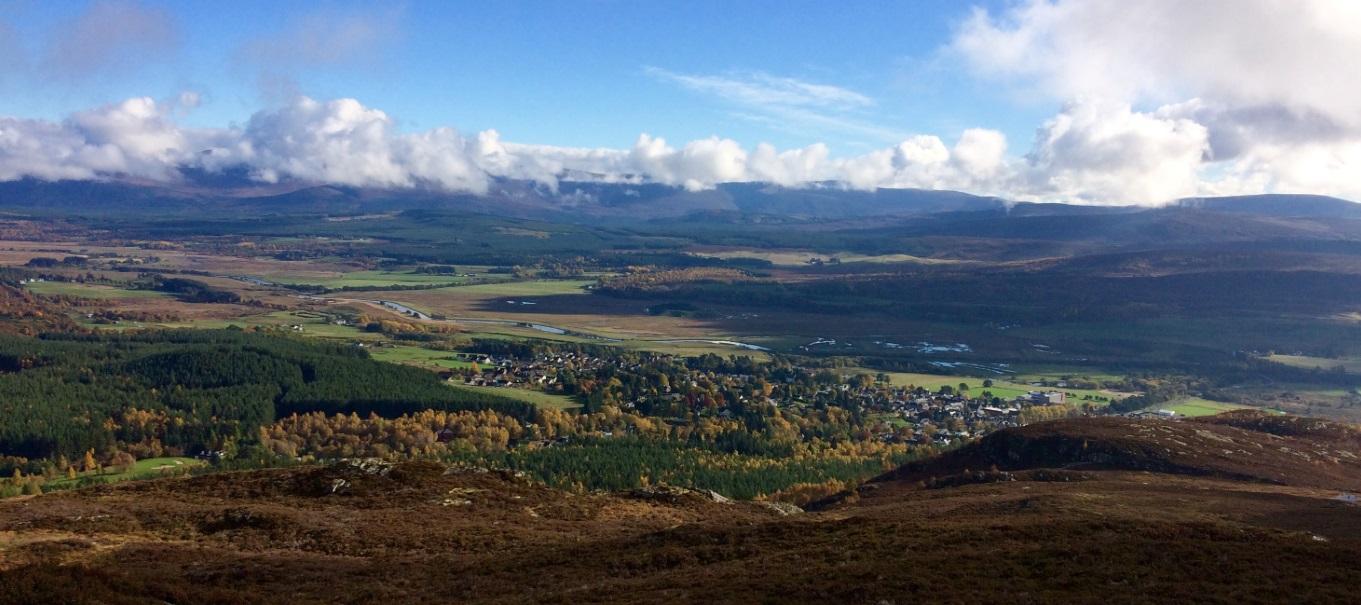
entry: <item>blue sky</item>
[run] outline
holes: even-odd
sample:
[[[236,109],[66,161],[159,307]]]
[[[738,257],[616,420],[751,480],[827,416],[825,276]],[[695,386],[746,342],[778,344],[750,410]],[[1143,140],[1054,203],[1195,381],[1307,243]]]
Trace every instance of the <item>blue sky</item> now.
[[[1276,192],[1361,196],[1361,3],[1344,0],[1127,0],[707,1],[622,0],[362,3],[243,0],[0,0],[0,179],[173,178],[184,167],[245,167],[254,178],[389,187],[433,186],[482,192],[496,178],[533,179],[553,188],[561,178],[644,181],[701,189],[725,182],[767,182],[795,188],[833,181],[856,189],[895,188],[952,189],[1025,200],[1157,204],[1184,197]]]
[[[766,141],[783,149],[823,141],[836,153],[851,153],[891,144],[910,133],[931,133],[953,140],[964,128],[982,126],[1002,130],[1015,140],[1030,139],[1036,123],[1055,108],[1052,101],[1028,103],[980,84],[938,55],[972,7],[961,2],[619,2],[411,2],[376,8],[373,3],[235,2],[148,2],[144,7],[164,11],[174,23],[177,38],[137,65],[122,65],[80,78],[55,78],[47,82],[8,81],[0,98],[0,114],[48,118],[134,96],[170,97],[187,88],[203,94],[205,103],[185,119],[189,124],[212,125],[244,121],[254,111],[293,91],[317,98],[351,97],[390,113],[406,130],[451,125],[467,132],[495,128],[507,139],[555,145],[627,147],[642,131],[680,141],[720,135],[748,145]],[[883,135],[800,124],[771,124],[746,106],[682,87],[656,73],[744,78],[763,74],[846,88],[874,101],[847,117]],[[369,23],[373,30],[338,57],[275,67],[244,49],[297,35],[298,30],[353,22]],[[30,57],[40,57],[54,32],[88,8],[80,2],[16,2],[3,10]]]

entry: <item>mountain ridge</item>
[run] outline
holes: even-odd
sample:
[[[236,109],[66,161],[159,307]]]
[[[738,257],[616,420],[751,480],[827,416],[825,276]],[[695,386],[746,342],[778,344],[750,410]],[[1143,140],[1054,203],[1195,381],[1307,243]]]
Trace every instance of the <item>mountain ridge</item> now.
[[[44,181],[28,178],[0,183],[0,209],[94,213],[154,209],[169,213],[209,210],[334,214],[412,209],[454,209],[563,220],[640,220],[680,217],[699,212],[729,212],[811,219],[834,219],[917,216],[944,213],[991,213],[1009,216],[1090,216],[1137,213],[1159,209],[1182,209],[1291,218],[1361,218],[1361,204],[1328,196],[1283,194],[1182,199],[1163,206],[1091,206],[1060,203],[1019,202],[949,190],[901,189],[856,190],[828,184],[797,189],[761,183],[730,183],[699,191],[663,185],[564,181],[554,190],[529,181],[497,179],[486,193],[453,192],[432,188],[379,189],[298,182],[260,183],[243,175],[192,174],[179,182],[117,180],[87,181]]]

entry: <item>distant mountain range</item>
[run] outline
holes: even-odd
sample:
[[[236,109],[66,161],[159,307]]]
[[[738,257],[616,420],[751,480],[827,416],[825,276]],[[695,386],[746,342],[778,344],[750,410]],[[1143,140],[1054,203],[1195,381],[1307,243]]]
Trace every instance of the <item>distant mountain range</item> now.
[[[26,179],[0,183],[0,211],[38,212],[89,215],[152,212],[160,214],[339,214],[418,209],[446,209],[566,222],[598,221],[627,222],[683,217],[689,215],[756,215],[805,220],[840,220],[877,217],[904,217],[948,213],[995,213],[1013,217],[1102,216],[1136,213],[1150,210],[1140,206],[1083,206],[1055,203],[1025,203],[953,191],[910,189],[849,190],[830,183],[801,189],[756,183],[730,183],[697,192],[666,185],[562,181],[556,191],[532,181],[496,180],[485,194],[450,192],[434,188],[378,189],[290,182],[268,184],[252,181],[243,173],[186,173],[179,183],[118,180],[98,181],[45,181]],[[1165,208],[1278,217],[1361,219],[1361,204],[1327,196],[1271,194],[1265,195],[1182,199]]]

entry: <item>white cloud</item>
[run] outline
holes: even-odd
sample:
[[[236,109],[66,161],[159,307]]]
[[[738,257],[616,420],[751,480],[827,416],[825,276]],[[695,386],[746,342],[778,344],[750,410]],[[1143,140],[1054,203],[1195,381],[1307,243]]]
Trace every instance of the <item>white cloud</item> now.
[[[556,191],[561,180],[668,184],[698,191],[726,182],[767,182],[792,188],[830,182],[857,189],[892,188],[952,189],[1012,198],[1101,203],[1158,203],[1184,196],[1265,191],[1326,192],[1360,196],[1351,168],[1361,164],[1361,145],[1336,143],[1256,145],[1207,177],[1210,130],[1192,117],[1207,111],[1200,103],[1174,104],[1144,113],[1121,103],[1089,101],[1071,103],[1040,128],[1035,144],[1023,158],[1009,157],[1003,133],[982,129],[967,129],[951,145],[933,135],[913,135],[898,144],[853,157],[832,157],[824,144],[782,151],[764,143],[750,150],[730,139],[711,137],[673,146],[663,139],[642,133],[631,148],[569,148],[506,142],[492,129],[467,137],[451,128],[402,133],[388,114],[352,99],[319,101],[303,97],[274,109],[257,112],[241,128],[186,128],[176,120],[198,103],[197,95],[187,93],[165,102],[139,98],[73,114],[61,122],[0,118],[0,178],[83,179],[123,176],[170,180],[185,166],[215,171],[243,166],[253,178],[265,182],[292,180],[370,187],[428,187],[484,194],[495,178],[530,179]]]
[[[1005,135],[997,131],[978,128],[966,129],[953,149],[953,156],[957,164],[966,175],[979,180],[987,180],[997,175],[1004,167],[1007,144]]]
[[[171,114],[177,107],[175,103],[159,103],[149,98],[133,98],[119,103],[73,114],[60,124],[43,121],[8,118],[0,119],[0,179],[13,179],[28,176],[46,179],[88,179],[103,175],[117,174],[154,179],[172,179],[177,164],[196,146],[209,144],[218,134],[212,130],[184,131],[174,123]]]
[[[1088,200],[1156,202],[1191,193],[1293,191],[1358,197],[1361,183],[1361,78],[1361,3],[1326,0],[1223,0],[1123,2],[1116,0],[1028,0],[994,14],[978,9],[959,27],[949,49],[983,79],[1009,81],[1025,94],[1065,102],[1066,108],[1041,128],[1027,165],[1026,184],[1012,187],[1015,194]]]
[[[1196,194],[1199,169],[1209,148],[1208,132],[1204,126],[1187,119],[1135,112],[1126,105],[1087,102],[1070,105],[1041,128],[1034,148],[1028,156],[1027,177],[1030,181],[1028,189],[1038,195],[1089,202],[1111,202],[1158,203]]]
[[[1308,143],[1285,146],[1275,145],[1257,145],[1229,165],[1220,178],[1201,183],[1202,195],[1229,195],[1269,191],[1285,193],[1323,193],[1361,201],[1361,141],[1352,140],[1339,143]]]
[[[706,75],[647,68],[649,76],[718,101],[736,116],[808,136],[881,141],[872,152],[835,158],[823,142],[784,151],[764,143],[749,148],[721,136],[674,144],[646,133],[621,148],[568,148],[503,141],[494,129],[466,135],[448,127],[405,133],[389,114],[351,99],[320,101],[292,94],[271,95],[277,102],[238,127],[186,128],[178,121],[200,103],[193,92],[168,101],[135,98],[50,121],[0,118],[0,178],[87,179],[118,175],[173,180],[182,165],[215,170],[242,166],[262,182],[287,179],[378,187],[433,187],[484,193],[495,178],[534,180],[556,191],[560,180],[663,183],[697,190],[725,182],[760,181],[791,187],[832,181],[854,188],[899,187],[954,189],[1013,198],[1092,203],[1161,203],[1181,196],[1270,192],[1309,192],[1361,199],[1361,67],[1361,2],[1314,0],[1151,0],[1134,4],[1112,0],[1023,0],[996,12],[976,10],[958,26],[946,52],[988,83],[1003,82],[1062,108],[1037,128],[1034,141],[1010,149],[1004,134],[984,128],[965,128],[957,137],[894,132],[871,119],[887,103],[850,88],[751,71]],[[41,66],[67,77],[97,73],[174,48],[180,33],[166,12],[131,1],[98,0],[24,57],[25,45],[0,22],[0,72],[28,78]],[[295,88],[290,79],[305,70],[377,65],[391,40],[400,36],[401,10],[317,11],[243,45],[235,58],[286,93]]]
[[[747,154],[736,141],[714,137],[689,142],[679,150],[671,148],[663,139],[641,134],[629,155],[630,164],[654,181],[668,184],[681,185],[692,191],[712,187],[715,183],[745,181]]]
[[[49,180],[66,179],[88,179],[96,177],[99,168],[106,168],[107,164],[90,163],[89,158],[79,157],[86,148],[83,140],[58,124],[43,121],[8,118],[0,118],[0,180],[13,180],[25,177],[32,177]]]
[[[897,145],[896,152],[897,162],[901,167],[914,166],[929,166],[947,163],[950,156],[949,151],[938,137],[927,135],[916,135]]]
[[[756,72],[721,75],[683,74],[649,66],[645,71],[653,77],[691,91],[713,97],[734,108],[733,116],[763,124],[777,130],[791,130],[804,134],[811,130],[834,136],[853,135],[883,141],[894,141],[902,139],[902,134],[874,123],[865,115],[866,110],[876,107],[876,101],[865,94],[842,87]]]
[[[952,46],[981,74],[1021,78],[1037,85],[1039,90],[1063,99],[1094,96],[1163,103],[1194,97],[1215,99],[1238,106],[1272,105],[1321,114],[1354,124],[1361,120],[1355,100],[1361,95],[1361,82],[1354,77],[1361,54],[1361,3],[1332,0],[1199,0],[1192,2],[1161,0],[1134,3],[1111,0],[1029,0],[995,15],[977,9],[958,31]]]
[[[780,152],[770,145],[763,143],[758,145],[748,159],[747,168],[753,178],[787,187],[794,187],[804,184],[825,180],[829,177],[828,170],[829,149],[826,145],[819,143],[807,147]]]
[[[680,74],[651,66],[646,72],[660,79],[673,82],[693,91],[711,94],[732,102],[756,106],[773,105],[849,109],[873,106],[875,101],[865,95],[845,88],[829,85],[811,83],[788,77],[779,77],[759,72],[749,74],[726,76]]]
[[[295,103],[273,112],[259,112],[251,118],[242,134],[242,150],[246,152],[239,160],[253,166],[263,179],[272,181],[286,175],[301,179],[352,185],[411,186],[414,182],[409,171],[397,162],[398,149],[391,134],[391,120],[382,111],[365,107],[353,99],[342,99],[323,103],[302,97]]]
[[[559,179],[661,183],[699,190],[727,182],[762,181],[793,187],[824,181],[840,181],[861,189],[885,186],[958,187],[1000,170],[1005,141],[998,132],[967,131],[952,151],[936,136],[915,136],[898,146],[852,158],[832,158],[823,144],[782,151],[763,143],[750,152],[734,140],[712,137],[674,147],[661,138],[642,134],[629,149],[583,149],[509,143],[489,129],[469,138],[448,127],[413,133],[400,133],[389,115],[350,98],[321,102],[304,97],[275,109],[255,113],[240,129],[198,129],[181,127],[175,119],[198,103],[197,95],[186,93],[167,103],[141,97],[75,114],[60,123],[10,119],[0,120],[0,178],[82,179],[122,175],[171,180],[182,165],[215,170],[244,166],[257,180],[272,182],[288,179],[359,186],[388,187],[432,186],[457,191],[485,192],[492,177],[534,180],[556,189]]]

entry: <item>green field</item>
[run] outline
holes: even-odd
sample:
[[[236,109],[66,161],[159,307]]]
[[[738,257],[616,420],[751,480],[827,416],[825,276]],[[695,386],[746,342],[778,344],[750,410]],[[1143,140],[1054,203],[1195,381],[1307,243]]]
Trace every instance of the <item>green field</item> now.
[[[450,385],[451,388],[491,394],[522,401],[541,407],[563,410],[580,407],[579,403],[567,396],[551,394],[527,389],[508,387],[487,387],[460,385]]]
[[[65,477],[49,481],[44,485],[45,489],[67,489],[78,486],[82,479],[89,478],[96,481],[109,483],[121,481],[153,478],[162,476],[168,473],[187,473],[190,469],[207,465],[206,461],[183,457],[160,457],[140,460],[135,463],[126,471],[116,472],[107,468],[103,474],[94,471],[78,473],[75,480]]]
[[[1331,370],[1337,367],[1341,367],[1349,373],[1361,372],[1361,358],[1346,358],[1336,359],[1320,357],[1289,355],[1277,355],[1266,357],[1270,361],[1296,367],[1311,369]]]
[[[395,271],[383,271],[379,268],[372,271],[353,271],[330,276],[266,275],[256,276],[262,279],[289,286],[319,286],[325,288],[380,288],[398,286],[461,286],[461,284],[508,280],[513,279],[508,275],[499,275],[499,273],[486,273],[485,265],[474,268],[459,267],[460,275],[436,275],[436,273],[415,273],[406,268]]]
[[[303,336],[352,340],[378,340],[384,337],[380,334],[366,332],[352,325],[337,325],[328,320],[322,315],[307,311],[277,311],[231,319],[206,319],[183,322],[172,322],[153,324],[157,327],[175,328],[220,329],[231,327],[268,327],[285,329],[295,325],[301,328],[299,334]]]
[[[456,358],[455,352],[441,351],[406,345],[373,347],[369,352],[371,357],[376,360],[394,363],[400,363],[433,369],[463,369],[472,366],[469,362]]]
[[[71,282],[60,282],[48,281],[27,284],[23,287],[31,292],[42,295],[61,295],[79,298],[94,299],[116,299],[145,298],[165,296],[164,293],[148,290],[125,289],[106,285],[87,284]]]
[[[729,345],[715,344],[704,342],[670,342],[654,340],[625,340],[617,345],[626,349],[690,357],[695,357],[707,354],[715,354],[721,356],[744,356],[760,361],[768,361],[770,357],[769,353],[763,351],[746,349]],[[753,342],[749,339],[728,339],[755,344],[764,346],[762,342]],[[718,337],[704,340],[723,340]]]
[[[1117,374],[1102,372],[1091,367],[1035,364],[1017,364],[1009,368],[1016,373],[1013,377],[1013,382],[1027,383],[1037,381],[1055,381],[1064,380],[1065,377],[1098,382],[1115,381],[1121,380],[1125,377]]]
[[[933,390],[946,385],[956,388],[962,383],[968,384],[970,388],[969,392],[970,396],[976,396],[986,390],[1003,399],[1012,399],[1031,391],[1059,391],[1067,393],[1069,403],[1082,403],[1085,396],[1119,399],[1129,395],[1111,391],[1068,388],[1038,387],[1021,382],[1015,382],[999,377],[991,377],[888,372],[892,384],[899,386],[913,385]],[[983,380],[993,380],[993,386],[984,388]],[[874,370],[857,369],[853,371],[877,374]],[[1095,404],[1103,403],[1098,401],[1091,401]]]
[[[419,286],[441,286],[467,283],[470,278],[450,275],[420,274],[404,271],[368,270],[345,273],[332,277],[315,278],[278,276],[264,278],[277,283],[291,285],[311,285],[329,288],[360,287]],[[478,276],[480,280],[486,276]]]
[[[1173,411],[1180,415],[1189,417],[1206,416],[1214,415],[1219,413],[1248,407],[1243,405],[1209,400],[1196,397],[1190,397],[1154,406],[1149,409],[1164,409]]]

